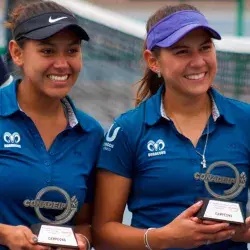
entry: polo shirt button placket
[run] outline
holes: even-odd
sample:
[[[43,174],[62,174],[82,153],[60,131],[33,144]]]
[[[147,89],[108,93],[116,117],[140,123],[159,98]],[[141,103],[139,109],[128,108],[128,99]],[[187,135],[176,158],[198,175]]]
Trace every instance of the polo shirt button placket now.
[[[50,165],[51,165],[49,161],[47,160],[45,160],[44,163],[47,167]]]
[[[51,174],[48,174],[46,182],[46,183],[48,186],[51,182]],[[46,167],[47,169],[51,164],[49,160],[44,160],[44,163]]]

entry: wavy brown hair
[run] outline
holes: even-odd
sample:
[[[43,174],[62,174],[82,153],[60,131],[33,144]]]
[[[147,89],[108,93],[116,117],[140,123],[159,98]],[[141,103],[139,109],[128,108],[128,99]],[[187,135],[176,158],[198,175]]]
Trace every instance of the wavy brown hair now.
[[[144,74],[142,78],[137,84],[139,85],[137,91],[136,96],[136,100],[135,105],[137,106],[143,101],[155,94],[162,84],[164,84],[164,80],[162,77],[158,78],[157,74],[150,69],[150,68],[146,66]],[[147,33],[149,32],[152,27],[162,19],[176,12],[186,10],[193,10],[199,12],[200,12],[198,9],[191,5],[185,4],[181,4],[177,5],[171,6],[168,5],[161,8],[154,13],[148,20],[146,25],[146,29]],[[161,48],[156,46],[151,50],[155,58],[159,57]],[[143,46],[143,52],[147,49],[146,46],[146,41],[145,39]]]

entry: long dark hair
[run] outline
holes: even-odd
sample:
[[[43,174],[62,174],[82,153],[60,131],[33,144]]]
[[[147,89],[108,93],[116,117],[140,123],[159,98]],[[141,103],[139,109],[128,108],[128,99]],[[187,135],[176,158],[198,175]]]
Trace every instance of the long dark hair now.
[[[136,100],[135,105],[137,106],[138,105],[143,101],[155,94],[162,84],[164,84],[164,81],[162,77],[159,78],[156,73],[152,71],[149,67],[146,66],[145,70],[144,75],[140,81],[138,83],[138,89],[136,95]],[[178,4],[180,5],[170,6],[165,6],[156,11],[148,20],[146,26],[146,28],[147,34],[151,28],[162,19],[176,12],[184,10],[193,10],[199,12],[200,12],[198,9],[191,5],[185,4]],[[155,57],[158,57],[160,53],[160,48],[156,46],[151,50]],[[143,49],[143,53],[146,49],[146,39],[144,42]]]

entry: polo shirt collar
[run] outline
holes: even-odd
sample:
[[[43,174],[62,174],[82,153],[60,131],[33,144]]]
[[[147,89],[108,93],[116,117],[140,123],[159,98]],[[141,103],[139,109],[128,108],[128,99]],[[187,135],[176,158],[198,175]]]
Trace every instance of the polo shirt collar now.
[[[234,124],[236,124],[236,121],[232,111],[231,105],[227,97],[226,97],[218,92],[215,88],[211,88],[210,91],[210,93],[213,98],[218,110],[219,114],[219,118],[223,119],[226,122],[233,125]]]
[[[145,101],[145,123],[150,126],[151,126],[157,123],[162,117],[160,109],[161,105],[161,101],[162,95],[165,90],[164,84],[162,84],[155,95],[151,96],[148,100]]]
[[[164,85],[162,85],[157,92],[157,93],[148,99],[145,104],[145,122],[146,124],[151,126],[155,124],[162,118],[169,120],[170,120],[165,113],[163,106],[162,97],[165,90],[165,89]],[[230,107],[228,106],[228,102],[226,98],[213,88],[211,88],[209,92],[212,102],[212,115],[215,122],[219,118],[224,119],[227,123],[231,124],[235,124],[235,120],[231,112],[230,111]]]
[[[0,116],[4,116],[6,117],[11,115],[15,113],[15,112],[22,111],[19,106],[17,99],[17,89],[18,85],[20,82],[20,80],[14,80],[11,84],[5,87],[0,89]],[[70,97],[67,96],[61,100],[66,109],[68,115],[69,125],[72,128],[79,124],[83,130],[87,132],[91,129],[92,125],[93,124],[89,122],[88,116],[83,113],[84,114],[79,114],[79,112],[75,107]],[[78,116],[82,118],[77,119]]]
[[[89,132],[94,128],[94,124],[92,120],[86,113],[82,112],[76,108],[73,102],[69,96],[66,96],[66,97],[62,99],[62,103],[64,104],[67,109],[69,124],[72,127],[79,125],[85,132]]]

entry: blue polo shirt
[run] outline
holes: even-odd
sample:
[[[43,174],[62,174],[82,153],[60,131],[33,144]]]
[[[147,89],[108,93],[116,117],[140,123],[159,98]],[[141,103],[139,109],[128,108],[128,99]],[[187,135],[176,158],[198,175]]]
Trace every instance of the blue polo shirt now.
[[[195,148],[189,139],[178,132],[173,123],[164,113],[162,102],[163,86],[157,93],[134,109],[117,118],[106,135],[98,163],[98,167],[133,180],[128,202],[128,208],[132,213],[132,219],[131,226],[139,228],[160,227],[165,226],[191,205],[200,197],[212,197],[205,186],[204,181],[196,177],[206,173],[207,169],[201,166],[202,156],[195,151],[202,153],[207,139],[207,147],[205,154],[207,166],[218,161],[225,161],[234,165],[243,177],[242,182],[246,181],[244,187],[234,200],[242,202],[245,211],[248,197],[247,192],[249,180],[249,168],[250,132],[249,128],[250,120],[250,105],[223,96],[213,88],[209,92],[213,103],[212,114],[209,120],[209,134],[207,138],[207,129],[205,129]],[[228,240],[221,243],[197,248],[200,249],[247,249],[247,245],[243,243],[236,243]],[[230,168],[224,166],[214,169],[212,174],[231,178],[235,177],[234,172]],[[232,187],[226,183],[210,183],[210,187],[215,193],[224,195],[223,191]]]
[[[36,196],[41,189],[50,186],[56,186],[66,191],[71,198],[75,196],[78,202],[77,211],[86,203],[91,202],[93,197],[93,178],[90,177],[96,165],[99,152],[104,133],[102,128],[96,120],[75,108],[69,97],[64,98],[62,102],[67,112],[69,125],[55,139],[52,145],[47,152],[43,141],[34,123],[19,107],[17,100],[16,92],[19,82],[15,81],[7,87],[0,89],[0,181],[0,223],[12,225],[24,225],[29,227],[33,224],[41,222],[35,212],[33,207],[24,207],[24,200],[35,200]],[[55,202],[65,202],[65,197],[55,192],[48,192],[40,199]],[[52,220],[55,219],[52,210],[44,210],[44,216]],[[68,224],[72,224],[72,219]]]

